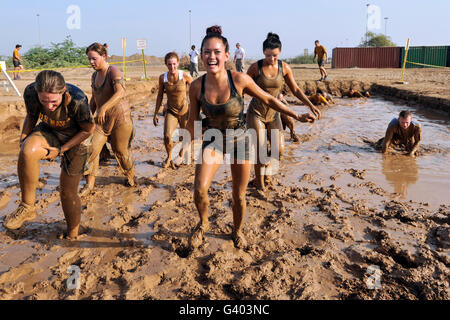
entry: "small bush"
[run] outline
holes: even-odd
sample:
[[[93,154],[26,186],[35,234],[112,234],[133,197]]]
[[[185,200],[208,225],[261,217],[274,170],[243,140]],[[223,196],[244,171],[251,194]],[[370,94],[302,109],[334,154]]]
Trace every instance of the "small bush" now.
[[[314,55],[300,55],[293,58],[287,59],[286,62],[290,64],[314,64],[313,57],[314,59]]]

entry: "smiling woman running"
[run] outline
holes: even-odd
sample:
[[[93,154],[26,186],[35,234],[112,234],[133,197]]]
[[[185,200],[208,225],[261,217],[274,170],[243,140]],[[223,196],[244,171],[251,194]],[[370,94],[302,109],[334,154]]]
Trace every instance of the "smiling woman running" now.
[[[90,101],[91,110],[93,114],[95,113],[96,128],[92,139],[93,151],[89,161],[89,169],[84,173],[86,177],[86,184],[80,192],[84,195],[94,188],[95,180],[99,164],[99,155],[106,142],[110,142],[113,152],[122,170],[127,177],[127,185],[134,186],[134,166],[131,153],[131,144],[134,137],[134,129],[131,117],[129,104],[125,96],[125,90],[121,72],[115,67],[110,65],[106,62],[107,58],[107,52],[104,46],[99,43],[93,43],[86,50],[89,61],[95,71],[92,76],[91,82],[92,92],[92,97]]]
[[[295,82],[292,71],[288,64],[278,59],[281,53],[282,45],[278,35],[273,33],[268,33],[266,40],[263,43],[263,53],[265,58],[251,65],[247,72],[250,77],[255,80],[256,84],[271,95],[277,97],[282,91],[285,81],[294,95],[299,99],[320,119],[321,113],[308,99]],[[249,105],[247,113],[247,121],[250,127],[257,131],[258,145],[258,149],[268,147],[267,140],[272,134],[273,130],[277,130],[281,132],[282,125],[277,110],[258,98],[253,98]],[[265,190],[265,173],[267,164],[263,164],[260,158],[255,166],[256,187],[261,190]],[[281,151],[283,148],[283,144],[279,141]]]
[[[165,168],[171,164],[172,168],[174,168],[172,157],[173,142],[172,137],[179,123],[181,128],[186,128],[188,117],[188,104],[187,95],[188,87],[192,82],[192,78],[188,73],[178,70],[179,62],[179,57],[175,52],[171,52],[165,55],[165,63],[169,71],[159,76],[159,88],[156,103],[153,122],[156,127],[159,121],[158,117],[158,113],[162,103],[164,92],[167,96],[167,111],[165,112],[164,133],[164,143],[167,153],[167,157],[162,166]],[[180,153],[180,157],[183,157],[183,149]]]
[[[190,102],[188,129],[191,135],[191,142],[194,138],[194,121],[199,120],[200,110],[205,114],[207,129],[217,129],[212,131],[224,133],[222,141],[203,141],[201,163],[196,164],[194,187],[194,201],[199,213],[200,221],[192,233],[189,243],[191,250],[203,244],[204,232],[209,228],[208,215],[209,200],[208,192],[211,182],[222,162],[224,154],[230,154],[230,159],[232,178],[232,206],[234,226],[232,236],[234,244],[238,249],[246,246],[246,242],[241,230],[246,209],[246,203],[245,194],[249,180],[251,164],[249,160],[251,156],[250,151],[250,144],[246,142],[247,124],[245,120],[243,94],[248,94],[255,97],[275,110],[286,114],[300,121],[308,121],[310,114],[298,115],[274,97],[264,91],[245,73],[233,72],[225,69],[225,63],[230,57],[228,40],[222,34],[222,29],[218,26],[214,26],[207,29],[207,34],[201,44],[201,57],[206,69],[206,74],[192,82],[189,92]],[[204,137],[209,134],[206,130]],[[239,146],[244,146],[243,150]]]

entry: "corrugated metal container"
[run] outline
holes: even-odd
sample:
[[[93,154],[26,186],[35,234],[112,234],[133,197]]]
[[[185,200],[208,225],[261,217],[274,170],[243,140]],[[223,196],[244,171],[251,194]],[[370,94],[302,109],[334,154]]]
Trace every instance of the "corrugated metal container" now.
[[[408,51],[408,61],[410,61],[420,63],[424,63],[424,47],[410,47]],[[423,66],[416,65],[408,63],[406,63],[406,68],[423,68]],[[406,48],[402,47],[401,62],[402,67],[403,63],[405,54],[405,49]]]
[[[407,60],[413,62],[427,64],[437,66],[447,66],[449,57],[449,46],[417,46],[415,47],[410,47],[408,51],[408,55]],[[406,68],[423,68],[426,66],[422,66],[409,63],[406,63]],[[401,59],[401,63],[403,64],[404,57],[405,53],[405,48],[402,48]]]
[[[435,46],[431,47],[425,47],[424,62],[426,64],[437,66],[446,66],[447,64],[447,55],[448,47],[446,46]]]
[[[448,46],[447,49],[447,67],[450,67],[450,46]]]
[[[334,48],[332,52],[332,68],[350,68],[354,67],[365,68],[398,68],[400,64],[401,47],[366,47],[362,48]]]

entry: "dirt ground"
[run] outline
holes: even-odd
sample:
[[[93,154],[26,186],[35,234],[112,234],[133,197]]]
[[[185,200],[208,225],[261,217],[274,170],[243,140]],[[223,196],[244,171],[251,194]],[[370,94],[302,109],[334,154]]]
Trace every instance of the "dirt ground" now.
[[[323,119],[312,125],[295,124],[300,144],[291,143],[286,131],[286,149],[278,175],[272,177],[267,194],[262,198],[250,184],[246,197],[248,206],[243,230],[249,245],[241,250],[235,249],[229,235],[232,229],[230,169],[224,164],[215,177],[210,190],[210,225],[205,244],[192,253],[187,248],[188,237],[198,218],[193,198],[194,166],[185,164],[176,170],[160,168],[165,156],[162,135],[162,124],[155,128],[151,122],[156,96],[157,76],[165,70],[163,66],[152,66],[148,71],[151,81],[139,81],[143,72],[140,67],[130,67],[127,72],[127,96],[132,105],[136,136],[133,147],[138,185],[128,189],[114,159],[103,164],[93,192],[82,199],[82,225],[85,233],[77,241],[59,240],[55,236],[65,228],[58,190],[59,164],[42,161],[37,199],[38,217],[13,233],[0,226],[0,299],[332,299],[450,299],[450,204],[448,200],[449,118],[441,113],[417,114],[430,133],[424,141],[426,155],[414,161],[397,154],[385,160],[367,144],[383,134],[387,121],[398,113],[400,107],[377,98],[372,101],[339,99],[336,106],[323,110]],[[350,87],[369,88],[373,83],[410,90],[418,94],[450,99],[450,71],[431,69],[407,69],[408,85],[396,84],[400,77],[400,69],[329,69],[331,83],[318,85],[319,74],[315,66],[293,65],[295,80],[307,92],[325,85],[329,91]],[[16,170],[20,127],[25,114],[23,101],[0,88],[0,117],[8,120],[0,122],[0,219],[18,206],[20,192]],[[62,71],[67,81],[78,86],[90,95],[90,69]],[[80,288],[71,290],[68,286],[71,265],[80,269]],[[20,92],[34,79],[35,74],[27,74],[17,82]],[[305,108],[289,97],[295,111],[304,112]],[[359,125],[351,127],[357,116]]]

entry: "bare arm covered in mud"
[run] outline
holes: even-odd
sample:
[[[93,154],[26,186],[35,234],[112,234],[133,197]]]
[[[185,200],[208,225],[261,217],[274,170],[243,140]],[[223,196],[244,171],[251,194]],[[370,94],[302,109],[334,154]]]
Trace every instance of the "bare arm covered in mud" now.
[[[79,126],[80,124],[81,131],[79,132],[66,143],[65,144],[61,146],[61,151],[64,152],[78,145],[88,138],[94,133],[95,125],[94,123],[80,123]]]
[[[386,153],[389,148],[391,144],[394,133],[394,126],[388,126],[387,130],[386,131],[384,141],[383,139],[382,152],[383,154]]]
[[[44,159],[47,160],[53,160],[59,155],[60,151],[63,153],[80,144],[94,133],[95,125],[94,123],[79,123],[81,130],[66,143],[59,148],[51,147],[44,147],[42,148],[47,149],[48,153]]]
[[[94,115],[97,108],[96,101],[95,103],[95,98],[92,96],[89,102],[91,113]]]
[[[190,75],[189,73],[185,72],[183,72],[183,77],[186,82],[187,86],[189,87],[193,81],[193,79]]]
[[[122,75],[120,71],[115,67],[111,67],[111,76],[114,82],[114,89],[115,93],[113,95],[106,103],[101,106],[97,106],[98,108],[97,120],[99,124],[103,124],[105,120],[105,116],[107,111],[118,104],[125,96],[125,89],[122,83]]]
[[[164,90],[163,82],[164,74],[161,74],[159,78],[159,84],[158,91],[155,108],[153,120],[154,125],[157,126],[159,120],[158,116],[159,110],[161,106],[163,98]]]
[[[247,73],[254,81],[258,77],[259,73],[258,67],[257,63],[254,63],[248,68]]]
[[[414,157],[420,145],[421,140],[422,136],[422,130],[420,125],[417,125],[417,126],[414,131],[414,144],[413,144],[411,149],[407,155]]]
[[[294,95],[307,106],[308,106],[313,114],[319,119],[321,118],[321,113],[319,109],[314,106],[308,98],[298,86],[294,79],[292,71],[288,64],[287,64],[283,62],[283,70],[284,74],[283,75],[287,84]]]
[[[189,98],[190,102],[189,109],[189,114],[187,126],[187,130],[189,131],[191,139],[191,143],[194,139],[194,123],[199,120],[200,107],[199,106],[201,87],[201,77],[200,77],[191,83],[189,90]]]
[[[23,126],[22,132],[20,138],[20,144],[24,143],[23,142],[32,131],[34,128],[38,120],[38,118],[33,118],[31,115],[27,114],[24,121]]]
[[[285,105],[275,97],[274,97],[260,88],[249,75],[242,73],[232,72],[233,79],[235,82],[236,88],[243,93],[248,94],[258,99],[263,103],[267,105],[275,110],[302,122],[314,122],[314,117],[309,114],[300,115],[295,113],[292,109]]]

